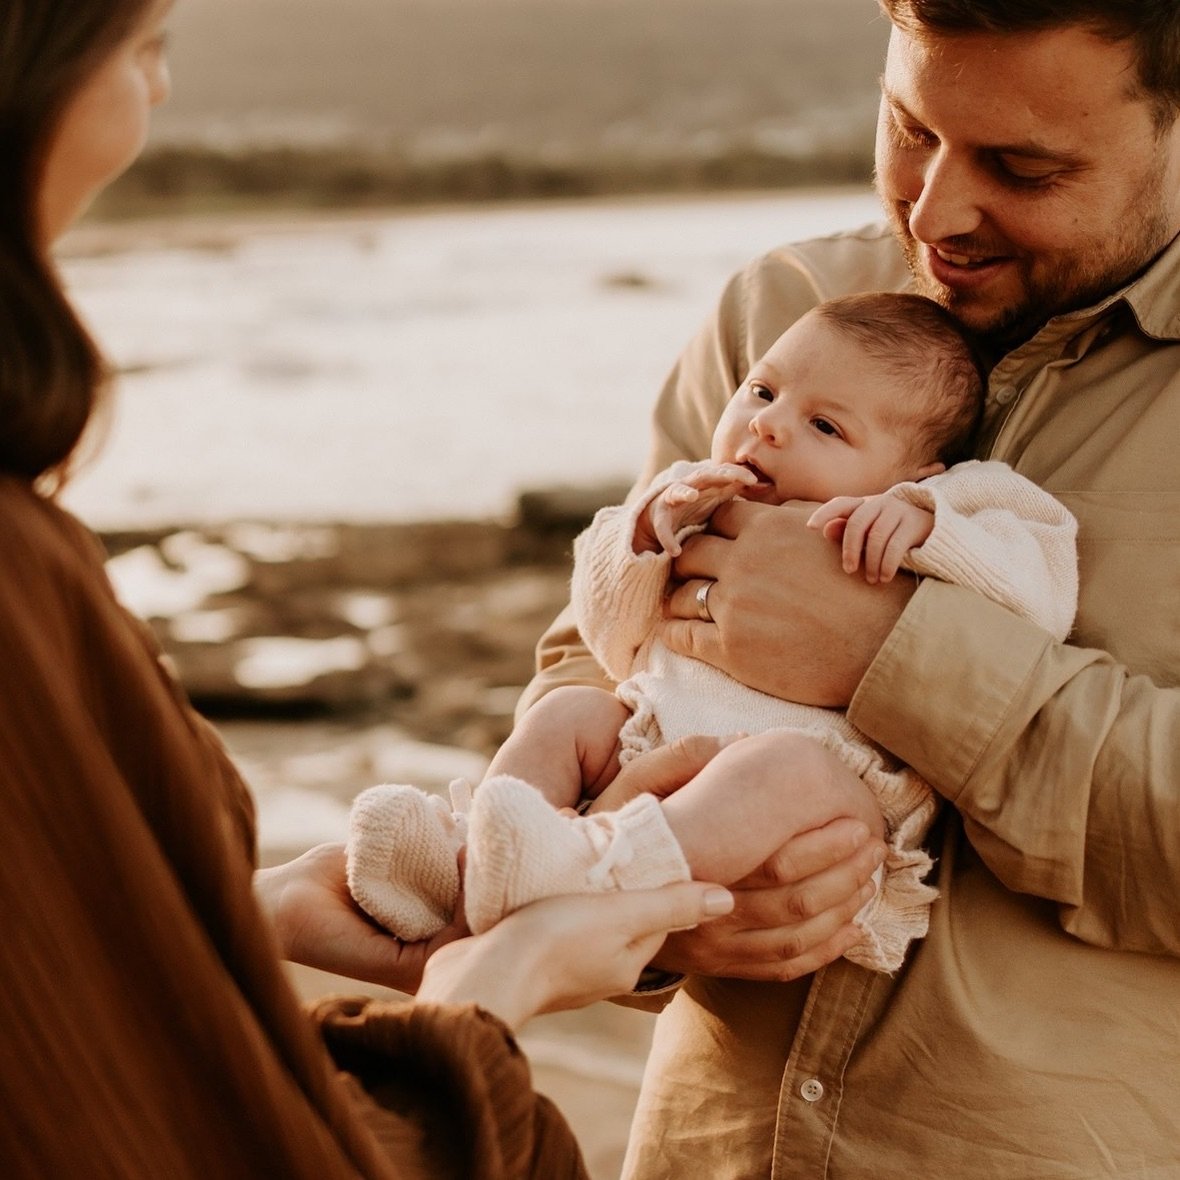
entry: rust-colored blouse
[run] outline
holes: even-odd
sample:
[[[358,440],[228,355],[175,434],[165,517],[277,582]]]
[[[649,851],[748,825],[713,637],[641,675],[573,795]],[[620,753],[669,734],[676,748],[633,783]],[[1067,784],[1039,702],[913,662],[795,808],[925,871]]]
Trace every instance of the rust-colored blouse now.
[[[124,1178],[433,1178],[584,1177],[573,1135],[548,1102],[532,1091],[526,1063],[504,1025],[472,1007],[333,1000],[305,1013],[287,984],[271,929],[252,898],[253,816],[249,796],[219,742],[161,665],[150,635],[114,600],[95,540],[78,522],[15,478],[0,477],[0,1154],[5,1177],[44,1180]]]

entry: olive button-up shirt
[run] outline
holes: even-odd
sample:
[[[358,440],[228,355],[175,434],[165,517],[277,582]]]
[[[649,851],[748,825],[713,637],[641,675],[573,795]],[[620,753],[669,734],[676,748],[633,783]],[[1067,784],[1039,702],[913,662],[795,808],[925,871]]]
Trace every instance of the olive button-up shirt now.
[[[931,929],[896,977],[869,973],[842,960],[793,985],[691,978],[660,1015],[624,1174],[629,1180],[754,1178],[1064,1180],[1111,1176],[1175,1180],[1180,1176],[1180,444],[1180,244],[1174,242],[1142,276],[1095,307],[1057,318],[993,369],[979,455],[1005,461],[1061,499],[1078,518],[1081,595],[1075,630],[1065,644],[967,590],[924,580],[862,681],[848,713],[855,725],[922,773],[948,803],[928,842],[937,860]],[[909,278],[888,229],[878,226],[774,251],[738,275],[671,375],[655,411],[656,441],[644,479],[675,459],[706,455],[713,424],[750,365],[787,325],[824,298],[859,290],[908,289]],[[565,621],[560,619],[540,645],[541,672],[528,699],[560,681],[599,678]]]

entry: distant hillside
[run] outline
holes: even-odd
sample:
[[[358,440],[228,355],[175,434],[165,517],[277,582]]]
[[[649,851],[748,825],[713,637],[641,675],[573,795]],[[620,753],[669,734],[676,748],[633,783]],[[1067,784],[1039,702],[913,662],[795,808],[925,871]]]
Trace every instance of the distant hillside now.
[[[773,185],[797,181],[864,180],[870,166],[876,82],[887,29],[872,0],[184,0],[173,17],[174,100],[160,112],[151,155],[108,201],[109,212],[149,204],[160,195],[198,200],[262,197],[325,203]]]

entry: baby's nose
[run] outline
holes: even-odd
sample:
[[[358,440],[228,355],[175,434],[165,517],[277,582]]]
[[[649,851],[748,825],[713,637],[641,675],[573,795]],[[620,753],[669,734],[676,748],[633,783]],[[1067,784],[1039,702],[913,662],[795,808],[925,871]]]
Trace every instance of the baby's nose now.
[[[784,425],[777,415],[771,413],[772,407],[768,407],[753,416],[750,423],[751,432],[757,437],[774,444],[780,444],[784,435]]]

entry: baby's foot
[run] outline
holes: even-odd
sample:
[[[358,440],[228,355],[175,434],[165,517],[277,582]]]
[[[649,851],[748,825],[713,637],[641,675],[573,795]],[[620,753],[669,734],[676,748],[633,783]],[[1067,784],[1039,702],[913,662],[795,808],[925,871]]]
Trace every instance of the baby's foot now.
[[[532,785],[503,774],[487,780],[476,790],[470,816],[466,870],[465,913],[470,930],[479,934],[516,909],[539,898],[564,894],[647,888],[691,878],[689,867],[656,799],[653,795],[640,795],[621,810],[582,817],[559,813]]]
[[[466,839],[466,815],[460,792],[467,785],[456,782],[450,789],[457,808],[454,813],[443,798],[406,785],[378,785],[359,794],[352,805],[347,856],[347,881],[353,897],[366,912],[403,941],[416,941],[430,937],[452,921],[460,890],[457,856]]]

